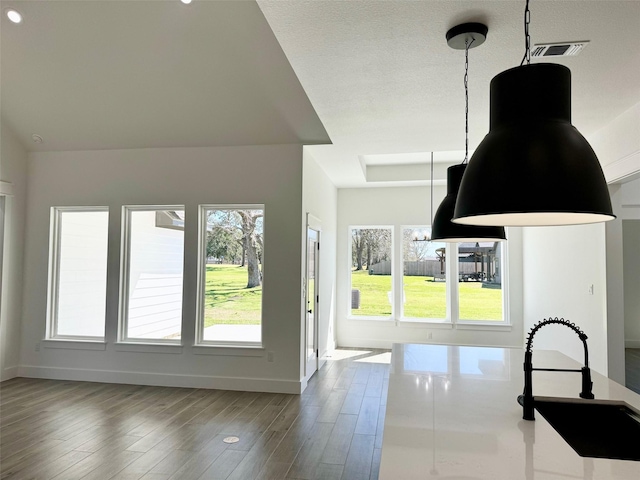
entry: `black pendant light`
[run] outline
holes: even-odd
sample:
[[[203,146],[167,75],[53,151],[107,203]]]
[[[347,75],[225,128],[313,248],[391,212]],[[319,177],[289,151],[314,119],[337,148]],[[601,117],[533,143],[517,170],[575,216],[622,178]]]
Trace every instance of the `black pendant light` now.
[[[597,223],[614,219],[608,188],[601,166],[591,146],[571,123],[571,74],[567,67],[556,64],[530,64],[529,4],[527,0],[524,14],[525,36],[525,54],[520,66],[503,72],[493,78],[490,85],[490,131],[475,151],[464,174],[458,194],[453,219],[455,223],[471,225],[533,226]]]
[[[432,240],[437,241],[470,242],[481,242],[498,241],[506,239],[504,228],[499,226],[481,226],[457,224],[452,222],[458,192],[463,175],[467,167],[468,155],[468,50],[481,45],[486,38],[488,30],[485,25],[477,23],[466,23],[455,27],[449,30],[446,35],[448,45],[453,49],[465,49],[465,74],[464,78],[465,92],[465,158],[461,164],[452,166],[447,169],[447,194],[438,208],[432,223]]]

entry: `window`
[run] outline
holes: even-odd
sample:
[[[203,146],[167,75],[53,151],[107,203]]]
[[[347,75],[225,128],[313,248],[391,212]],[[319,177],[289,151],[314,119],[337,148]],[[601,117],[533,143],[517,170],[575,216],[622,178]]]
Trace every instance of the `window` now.
[[[504,246],[504,242],[479,242],[474,243],[458,243],[459,316],[459,320],[503,322],[503,303],[502,274],[503,270],[502,261]]]
[[[413,319],[447,319],[447,292],[445,263],[446,243],[428,241],[431,234],[431,227],[422,227],[406,227],[402,228],[403,256],[403,317]]]
[[[369,317],[390,318],[393,312],[392,247],[393,228],[388,227],[384,228],[376,227],[371,228],[354,227],[350,228],[351,247],[351,301],[350,314],[355,317]]]
[[[211,205],[200,205],[200,269],[198,343],[205,344],[255,346],[261,345],[262,337],[262,293],[264,266],[264,205],[221,206]]]
[[[120,340],[141,343],[178,343],[181,337],[184,235],[184,206],[164,206],[160,207],[123,207],[123,261],[122,304]]]
[[[105,334],[105,321],[107,266],[108,228],[108,209],[104,207],[54,207],[51,211],[50,257],[49,262],[48,338],[72,338],[103,339]]]
[[[405,322],[459,325],[463,328],[483,328],[487,325],[507,326],[508,322],[507,305],[507,242],[456,243],[431,241],[431,226],[404,226],[395,229],[389,226],[349,226],[350,250],[349,264],[350,272],[348,318],[353,319],[395,320]],[[401,264],[393,261],[394,256],[403,258]]]

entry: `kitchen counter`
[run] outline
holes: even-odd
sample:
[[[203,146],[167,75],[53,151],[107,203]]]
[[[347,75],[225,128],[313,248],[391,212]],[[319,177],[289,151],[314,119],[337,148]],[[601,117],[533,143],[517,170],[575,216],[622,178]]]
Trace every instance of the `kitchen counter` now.
[[[536,410],[536,421],[522,420],[522,408],[516,400],[523,389],[523,349],[414,344],[393,344],[379,478],[383,480],[439,479],[536,480],[569,478],[591,480],[640,479],[640,462],[582,457],[577,454]],[[581,388],[581,375],[573,372],[533,372],[533,395],[577,398]],[[596,399],[622,400],[640,412],[640,395],[592,371],[593,391]],[[581,364],[556,351],[533,350],[533,364],[535,368],[581,368]],[[637,437],[630,442],[640,442]]]

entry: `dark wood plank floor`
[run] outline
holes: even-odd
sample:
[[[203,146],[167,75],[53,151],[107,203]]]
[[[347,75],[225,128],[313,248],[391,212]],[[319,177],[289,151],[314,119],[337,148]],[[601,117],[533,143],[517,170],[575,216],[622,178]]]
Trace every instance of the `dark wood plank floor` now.
[[[640,394],[640,349],[635,349],[627,348],[625,351],[625,367],[626,387]]]
[[[331,479],[366,480],[378,478],[389,365],[375,360],[387,360],[389,353],[378,350],[365,353],[352,350],[338,352],[312,379],[303,395],[294,395],[127,385],[17,378],[0,383],[0,479],[188,480],[223,479],[236,480]],[[222,441],[228,436],[237,436],[240,442],[228,444]]]

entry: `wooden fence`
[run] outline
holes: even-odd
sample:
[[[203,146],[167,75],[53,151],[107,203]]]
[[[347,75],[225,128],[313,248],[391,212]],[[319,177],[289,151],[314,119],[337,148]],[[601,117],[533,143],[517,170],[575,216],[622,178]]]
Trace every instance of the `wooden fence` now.
[[[444,273],[445,263],[438,260],[428,260],[424,261],[404,261],[404,276],[439,276]],[[391,261],[385,260],[373,265],[369,269],[370,275],[391,275]],[[458,273],[476,273],[476,264],[469,262],[459,262]],[[478,272],[482,271],[482,267],[481,262],[478,262],[477,267]]]

